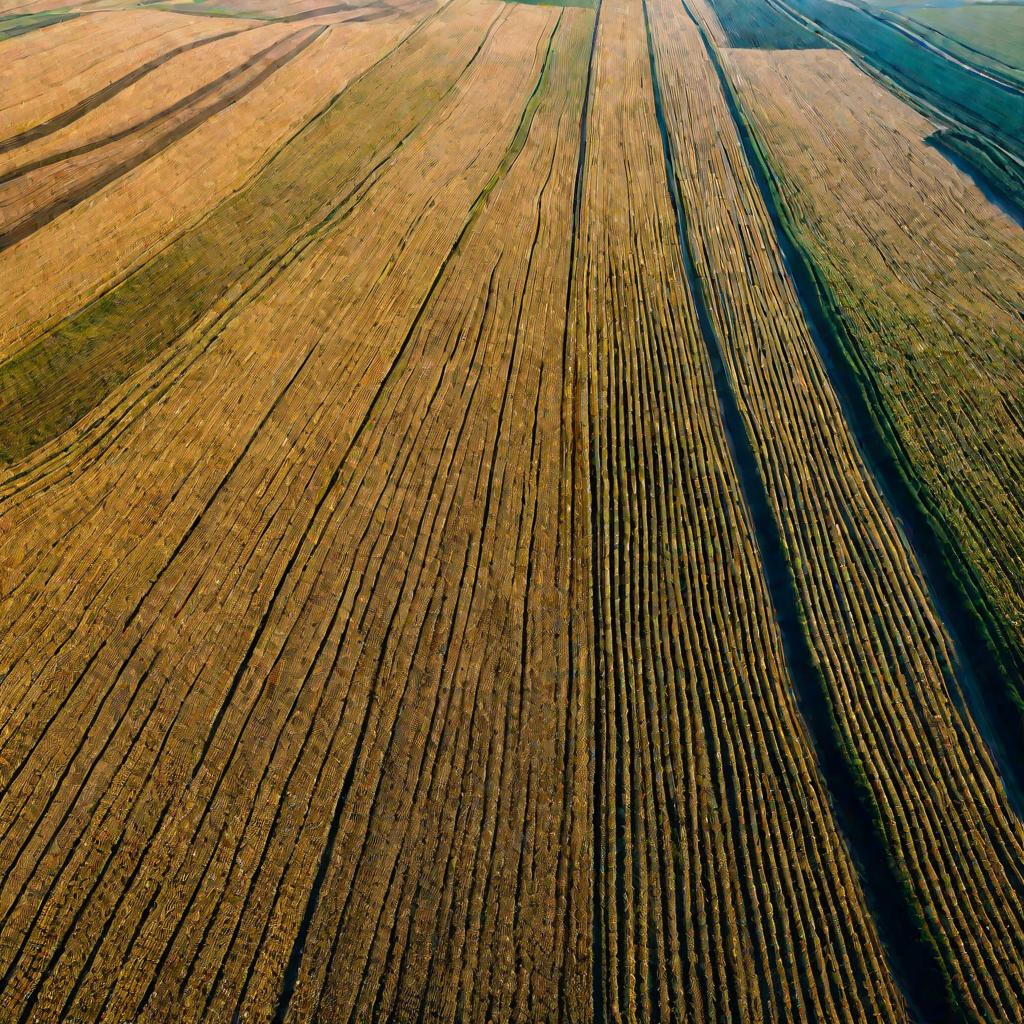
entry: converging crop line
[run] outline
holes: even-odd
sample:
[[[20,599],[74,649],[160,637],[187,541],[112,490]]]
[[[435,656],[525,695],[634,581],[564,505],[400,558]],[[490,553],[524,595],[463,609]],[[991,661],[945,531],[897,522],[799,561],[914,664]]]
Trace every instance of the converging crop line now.
[[[32,127],[0,141],[0,155],[46,137],[68,126],[176,57],[207,45],[253,30],[253,28],[243,28],[204,37],[176,47],[148,61],[88,96],[71,107]]]
[[[145,919],[145,918],[148,914],[148,907],[145,913],[144,911],[143,918],[143,922]],[[152,904],[152,899],[151,902]],[[137,935],[137,930],[136,933]]]
[[[269,249],[249,269],[249,278],[234,286],[238,293],[226,308],[211,319],[194,316],[178,330],[174,339],[162,341],[165,348],[201,322],[200,347],[193,358],[177,368],[174,376],[164,387],[146,388],[108,428],[125,430],[124,421],[141,415],[153,406],[218,339],[219,333],[241,306],[265,288],[285,266],[300,256],[309,245],[320,240],[325,232],[349,215],[363,192],[377,180],[377,175],[426,120],[426,116],[413,124],[402,137],[392,144],[358,182],[317,221],[308,223],[287,238],[283,246]],[[296,141],[331,110],[337,102],[398,50],[430,21],[449,7],[454,0],[448,0],[437,12],[420,22],[393,47],[351,81],[275,150],[259,171],[241,191],[253,186]],[[5,480],[5,485],[11,485],[29,473],[37,473],[36,482],[41,485],[52,459],[59,464],[48,474],[47,487],[82,469],[66,456],[69,448],[55,450],[45,462],[16,472]],[[0,378],[23,360],[46,359],[45,337],[6,362],[0,361]],[[116,284],[51,331],[49,337],[60,333],[66,323],[73,329],[75,321],[96,309],[121,286]],[[450,95],[475,59],[479,46],[459,74],[434,103],[435,108]],[[163,248],[120,284],[129,283],[135,274],[144,274],[163,253]],[[86,450],[99,449],[93,460],[99,459],[108,448],[101,445],[102,436],[89,438]],[[194,230],[210,219],[237,193],[233,193],[201,218]],[[6,419],[0,407],[0,425]],[[101,427],[106,422],[102,419],[96,426]]]
[[[311,45],[320,35],[329,30],[325,25],[309,31],[301,30],[284,41],[293,44],[286,52],[270,61],[247,81],[147,145],[142,150],[104,170],[45,207],[31,212],[22,220],[7,230],[0,233],[0,254],[41,229],[121,177],[160,153],[260,85]],[[281,45],[275,42],[262,56]]]
[[[1010,643],[1004,639],[995,610],[991,608],[979,579],[937,509],[933,509],[869,373],[857,371],[858,344],[847,335],[844,316],[832,303],[830,290],[819,274],[810,255],[796,239],[780,197],[784,194],[743,110],[717,54],[700,24],[695,21],[733,118],[743,151],[776,233],[781,254],[810,335],[827,374],[862,461],[893,514],[901,536],[918,569],[936,616],[952,644],[954,661],[944,673],[948,690],[961,713],[972,717],[988,749],[1009,802],[1018,817],[1024,818],[1024,714],[1013,695],[1024,697],[1024,664]]]
[[[318,720],[328,689],[327,683],[334,675],[339,654],[344,647],[351,621],[351,616],[345,620],[336,644],[334,657],[324,676],[324,684],[320,688],[314,708],[308,718],[308,724],[298,753],[293,761],[287,779],[281,787],[272,824],[264,842],[264,852],[276,838],[285,801],[283,795],[291,790],[292,780],[300,765],[310,739],[313,734],[315,725]],[[341,620],[346,595],[344,591],[339,597],[336,606],[325,631],[322,635],[316,651],[302,680],[293,698],[291,707],[285,721],[289,719],[305,692],[307,685],[313,687],[312,677],[321,657],[326,649],[328,642],[335,634],[335,628]],[[137,1013],[141,1010],[156,987],[160,973],[159,968],[154,974],[146,993],[138,1004]],[[275,739],[274,750],[264,769],[264,779],[269,770],[271,762],[284,736],[284,732],[280,731]],[[262,697],[266,687],[265,680],[257,699],[239,730],[238,734],[240,738],[256,705]],[[347,705],[347,694],[336,720],[333,732],[337,731],[344,716]],[[247,989],[247,985],[240,990],[234,1011],[239,1013],[244,1001]],[[359,548],[369,535],[373,517],[368,517],[364,530],[359,542]],[[312,801],[307,800],[302,823],[297,831],[299,835],[305,827]],[[274,890],[273,907],[277,903],[283,877],[283,872],[278,877]],[[213,986],[207,996],[207,1006],[211,1004],[216,994],[218,979],[215,978]],[[249,903],[249,896],[256,883],[257,872],[250,881],[249,890],[244,901],[246,907]],[[327,761],[329,750],[325,754],[317,770],[317,779],[321,776]],[[191,971],[205,939],[205,930],[204,935],[194,953],[192,962],[189,969]],[[273,672],[291,635],[291,631],[269,672]],[[245,976],[249,977],[254,962],[260,947],[258,943]],[[227,957],[234,943],[234,934],[222,956],[222,964]],[[271,915],[267,914],[262,931],[264,935],[271,922]],[[169,955],[174,939],[173,935],[171,941],[166,944],[163,956]],[[176,927],[175,934],[185,922],[187,914],[183,914]],[[187,980],[183,979],[179,987],[179,998]],[[388,537],[386,543],[389,548],[394,538],[393,530],[392,535]],[[233,758],[238,746],[237,739],[229,760]],[[198,893],[199,881],[198,879],[193,894],[193,898]],[[249,807],[251,815],[255,809],[255,803]],[[240,914],[236,926],[236,935],[241,919]],[[393,467],[391,473],[397,472],[397,467]],[[418,436],[412,445],[414,449]],[[391,474],[388,480],[390,484]]]
[[[661,135],[668,185],[675,214],[679,247],[702,338],[708,354],[722,422],[779,629],[787,668],[843,835],[852,853],[890,964],[911,1007],[926,1021],[964,1019],[945,980],[935,948],[921,931],[905,887],[875,816],[870,792],[855,773],[845,753],[826,688],[817,668],[806,632],[801,623],[801,605],[780,530],[732,384],[722,345],[710,315],[704,288],[690,248],[685,206],[678,185],[648,19],[647,0],[643,2],[656,111]],[[712,49],[700,25],[684,2],[683,7],[700,32],[705,48]]]
[[[217,712],[201,752],[191,775],[195,777],[237,687],[253,655],[290,573],[321,510],[334,488],[349,457],[356,447],[378,408],[378,403],[387,392],[390,381],[401,365],[406,352],[432,298],[452,257],[475,220],[479,210],[478,204],[474,203],[471,212],[453,246],[442,263],[402,342],[364,415],[356,428],[329,481],[320,495],[305,531],[293,550],[285,568],[278,580],[267,608],[257,627],[225,698]],[[474,59],[484,46],[483,41],[474,55]]]

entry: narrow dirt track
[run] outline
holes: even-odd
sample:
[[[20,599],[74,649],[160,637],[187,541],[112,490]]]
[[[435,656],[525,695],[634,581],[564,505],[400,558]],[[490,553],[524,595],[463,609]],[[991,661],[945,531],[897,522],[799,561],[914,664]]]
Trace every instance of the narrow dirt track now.
[[[241,33],[247,29],[237,29],[179,45],[151,60],[141,64],[72,106],[34,126],[7,138],[0,142],[0,155],[34,142],[63,129],[140,81],[147,75],[176,57]]]
[[[315,27],[289,34],[216,79],[149,118],[109,136],[17,167],[0,175],[0,203],[4,212],[0,225],[0,253],[12,247],[201,126],[209,118],[228,108],[296,57],[328,29]]]

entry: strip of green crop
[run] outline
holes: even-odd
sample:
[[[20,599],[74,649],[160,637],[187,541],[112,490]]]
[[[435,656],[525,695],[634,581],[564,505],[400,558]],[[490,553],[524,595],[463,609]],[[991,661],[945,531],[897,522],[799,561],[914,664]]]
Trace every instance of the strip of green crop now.
[[[72,11],[62,8],[34,14],[22,15],[0,19],[0,41],[11,39],[48,26],[75,19],[88,12]]]
[[[74,424],[109,393],[176,340],[230,293],[260,283],[277,260],[285,259],[298,238],[315,236],[320,226],[334,222],[363,185],[445,97],[472,62],[482,40],[436,34],[429,36],[410,34],[352,83],[283,147],[259,175],[121,283],[0,367],[0,462],[15,462]],[[367,111],[373,111],[380,132],[365,131]],[[414,90],[399,87],[406,81],[417,81]]]
[[[996,606],[901,439],[896,420],[885,401],[883,391],[846,324],[841,305],[803,239],[765,145],[726,74],[718,69],[750,162],[775,224],[805,315],[863,455],[888,502],[898,516],[920,566],[934,602],[955,645],[958,658],[976,695],[988,705],[990,728],[979,718],[978,723],[994,756],[1012,802],[1019,808],[1024,800],[1024,765],[1018,753],[1024,748],[1024,654],[1013,640],[1013,632]]]
[[[159,3],[148,5],[151,9],[186,15],[192,17],[208,17],[220,19],[230,18],[244,20],[268,22],[275,22],[283,20],[277,17],[270,16],[258,11],[252,11],[213,7],[205,7],[192,9],[179,4],[170,4]]]

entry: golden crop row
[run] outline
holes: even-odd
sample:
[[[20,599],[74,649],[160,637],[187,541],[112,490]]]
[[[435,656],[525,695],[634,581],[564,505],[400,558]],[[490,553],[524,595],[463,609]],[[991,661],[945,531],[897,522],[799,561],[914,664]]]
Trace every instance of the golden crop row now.
[[[957,667],[915,561],[859,451],[810,333],[697,18],[718,36],[702,0],[605,0],[599,11],[472,0],[340,7],[269,0],[265,10],[335,20],[365,9],[382,19],[333,26],[255,85],[264,67],[324,26],[264,26],[210,42],[227,20],[146,11],[94,16],[111,52],[91,69],[81,27],[56,26],[0,45],[56,74],[64,50],[67,88],[0,129],[0,175],[61,156],[7,182],[8,219],[124,160],[219,96],[230,104],[0,255],[6,302],[0,321],[0,1020],[340,1021],[899,1022],[922,991],[903,946],[940,971],[932,1002],[971,1020],[1019,1018],[1024,1000],[1024,837],[971,720],[954,702]],[[797,100],[771,58],[748,58],[749,81],[771,64],[775,146]],[[816,144],[851,160],[850,125],[820,119]],[[894,128],[868,154],[877,162],[906,143]],[[202,180],[173,182],[196,160]],[[987,302],[999,282],[977,278]]]
[[[433,32],[415,32],[410,25],[408,43],[387,59],[394,75],[400,62],[416,90],[376,89],[375,77],[356,76],[345,91],[345,103],[329,103],[243,187],[234,191],[183,234],[171,240],[124,281],[0,364],[0,449],[6,461],[19,460],[86,417],[111,391],[147,362],[201,335],[203,328],[234,309],[252,287],[260,288],[325,230],[344,219],[363,188],[379,171],[378,162],[396,147],[454,84],[469,57],[459,52],[460,38],[452,41],[450,52],[420,66],[420,50],[433,39]],[[365,131],[367,119],[380,122],[375,132]]]
[[[917,566],[860,455],[805,322],[778,246],[773,224],[744,155],[726,100],[697,28],[677,0],[650,0],[649,7],[677,179],[686,212],[687,233],[735,393],[796,583],[806,631],[847,758],[864,776],[890,856],[901,874],[926,941],[934,947],[953,1002],[973,1019],[1017,1019],[1024,1005],[1024,914],[1020,885],[1024,872],[1024,836],[970,717],[958,711],[951,689],[957,686],[947,638],[925,592]]]
[[[595,672],[599,875],[595,906],[601,938],[600,989],[605,1021],[726,1020],[828,1021],[900,1020],[904,1013],[848,857],[835,828],[810,744],[796,711],[779,636],[716,401],[711,368],[688,287],[669,195],[640,0],[606,1],[601,12],[591,102],[586,174],[574,284],[573,325],[589,405],[596,627]]]
[[[4,61],[0,69],[0,139],[6,139],[58,113],[67,106],[79,101],[131,67],[146,62],[182,44],[218,34],[224,30],[224,23],[201,19],[188,19],[160,12],[127,12],[123,13],[99,13],[84,20],[78,19],[55,25],[39,33],[29,34],[4,42]]]
[[[79,464],[81,471],[46,490],[18,492],[21,538],[29,526],[36,552],[77,522],[46,565],[38,562],[5,602],[4,661],[19,659],[5,686],[3,861],[3,1015],[30,1010],[39,1019],[174,1013],[176,1020],[230,1019],[236,1007],[264,1020],[280,1005],[302,1020],[314,1000],[360,1012],[410,1006],[482,1018],[526,1002],[538,1009],[589,994],[589,973],[573,942],[588,932],[564,914],[590,820],[560,788],[586,773],[583,692],[560,696],[566,652],[563,575],[569,548],[555,527],[567,496],[560,494],[564,304],[567,253],[554,259],[569,224],[590,15],[557,11],[457,3],[424,28],[407,55],[378,67],[367,90],[383,99],[407,83],[410,66],[449,68],[453,85],[396,150],[382,139],[383,163],[344,217],[229,320],[190,365],[158,359],[135,384],[135,397],[159,393]],[[60,622],[42,613],[39,588],[66,597]],[[559,966],[568,954],[583,979],[569,988]],[[281,1000],[296,949],[294,998]],[[525,142],[516,133],[527,109],[532,118]],[[113,574],[103,552],[125,552]],[[529,594],[508,584],[531,573]]]
[[[258,49],[248,53],[243,49],[238,59],[216,77],[192,79],[190,92],[145,116],[142,110],[131,125],[76,145],[43,155],[24,154],[15,165],[0,173],[0,252],[8,249],[83,202],[87,202],[106,186],[146,162],[252,91],[313,44],[325,30],[321,25],[296,29],[272,30],[268,38],[266,33],[248,34],[241,43],[257,42]],[[200,66],[209,68],[209,59]]]

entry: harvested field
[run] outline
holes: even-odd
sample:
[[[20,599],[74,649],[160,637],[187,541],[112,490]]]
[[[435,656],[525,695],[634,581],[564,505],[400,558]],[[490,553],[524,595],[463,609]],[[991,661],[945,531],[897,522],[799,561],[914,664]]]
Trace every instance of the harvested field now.
[[[1024,679],[1024,425],[1022,418],[1021,311],[1024,307],[1024,240],[1019,226],[989,203],[970,180],[925,142],[933,126],[881,89],[840,54],[808,54],[794,59],[729,53],[744,104],[749,108],[799,243],[812,255],[850,339],[851,357],[877,403],[877,414],[892,435],[926,510],[941,521],[951,540],[950,558],[985,617],[996,653],[1006,665],[1006,693],[994,693],[999,715],[1019,719]],[[822,98],[809,106],[806,95]]]
[[[154,156],[251,91],[313,43],[325,31],[318,26],[267,36],[259,33],[260,50],[243,56],[240,62],[217,77],[200,85],[167,107],[158,110],[135,123],[67,149],[32,158],[26,155],[24,161],[0,174],[0,206],[4,211],[0,224],[0,253],[15,245]],[[242,44],[252,43],[250,36]]]
[[[796,586],[801,624],[844,758],[855,766],[888,856],[903,882],[909,913],[920,932],[920,962],[907,962],[906,971],[921,972],[917,995],[934,999],[928,1020],[961,1008],[977,1019],[1017,1019],[1024,1010],[1024,978],[1017,972],[1024,949],[1024,912],[1017,887],[1024,871],[1024,833],[1009,806],[974,726],[956,708],[957,682],[948,639],[934,614],[917,567],[857,449],[806,325],[761,195],[744,155],[722,89],[695,20],[671,0],[649,0],[651,31],[687,238],[708,310],[711,345],[719,349]],[[966,905],[959,897],[964,887],[982,896]],[[945,997],[931,988],[938,979],[949,989]],[[935,980],[925,973],[930,965],[941,972]]]
[[[61,700],[48,735],[82,699],[104,705],[68,771],[66,800],[32,802],[34,770],[26,763],[14,788],[46,821],[13,877],[51,895],[9,906],[30,944],[82,900],[74,880],[95,863],[105,881],[84,906],[55,974],[7,956],[6,1014],[31,1003],[41,1014],[126,1015],[175,1011],[189,1019],[230,1018],[235,1005],[305,1020],[311,999],[365,1006],[475,1007],[479,997],[554,1006],[590,992],[585,959],[571,957],[581,982],[561,985],[557,966],[578,929],[554,912],[573,887],[564,860],[587,839],[590,818],[556,787],[585,713],[534,680],[563,679],[566,637],[547,626],[558,619],[557,489],[541,488],[562,463],[560,354],[565,308],[545,327],[550,274],[564,296],[568,261],[533,260],[549,233],[564,234],[571,210],[579,106],[585,79],[589,14],[461,4],[378,76],[462,50],[460,89],[449,88],[355,200],[343,231],[325,227],[314,256],[293,259],[221,338],[210,332],[159,369],[153,383],[188,370],[172,392],[195,389],[196,417],[165,401],[135,420],[136,452],[123,432],[96,479],[98,501],[127,461],[151,466],[150,501],[172,502],[151,524],[158,536],[131,543],[151,568],[121,571],[109,596],[148,636],[146,652],[129,642],[120,696],[96,659],[98,692],[89,698],[88,672]],[[252,354],[252,329],[274,311],[283,345],[264,348],[248,376],[262,384],[232,406],[237,444],[216,454],[199,439],[225,433],[224,408],[209,400]],[[219,665],[222,575],[245,566],[263,596],[232,588],[243,607],[254,601],[268,648],[238,629],[230,672]],[[155,414],[188,428],[192,438],[169,463],[145,452],[161,433],[140,428]],[[392,933],[425,913],[432,926],[464,936],[426,973],[430,936],[419,923],[412,946]],[[209,548],[206,537],[246,507],[256,519],[277,508],[270,532],[230,525],[242,549]],[[159,609],[180,606],[194,640],[146,670],[170,621]],[[265,475],[282,428],[298,412],[296,456],[274,482]],[[541,549],[546,553],[525,607],[500,585]],[[211,685],[224,687],[220,729],[182,701],[209,702]],[[434,849],[446,836],[428,827],[440,815],[456,815],[461,849]],[[495,984],[458,994],[456,979],[466,967],[494,973]],[[496,529],[520,540],[506,548],[507,568],[482,557]],[[69,811],[84,779],[97,802],[89,824]],[[103,592],[112,582],[77,559],[49,579],[82,572]],[[360,771],[339,797],[345,761],[366,765],[369,757],[388,771]],[[483,907],[524,873],[522,895],[480,915]],[[490,668],[463,638],[491,630]],[[506,690],[479,693],[476,707],[506,710],[472,721],[472,682]],[[77,853],[43,835],[51,828],[75,829]],[[517,204],[527,212],[517,246],[507,228]],[[416,431],[391,430],[392,415],[424,417]],[[537,816],[534,851],[522,844],[521,822]],[[550,844],[546,829],[568,810],[560,843]],[[500,415],[515,397],[534,419]],[[550,744],[519,747],[519,734],[550,736]],[[368,900],[391,911],[381,920],[360,911]],[[40,735],[28,756],[53,762]],[[167,679],[194,677],[168,701]],[[130,944],[133,969],[110,973]],[[516,960],[538,965],[514,985]],[[326,400],[322,381],[335,380],[339,402]],[[236,814],[245,779],[250,816]],[[130,524],[110,506],[106,527]],[[443,504],[423,503],[443,480]],[[461,595],[442,585],[447,578],[466,580]],[[188,522],[204,505],[209,509],[185,539]],[[130,806],[118,797],[126,785],[139,796]],[[381,447],[399,443],[395,459],[380,457]],[[22,619],[19,646],[34,633]],[[364,532],[349,527],[369,513]],[[454,146],[475,132],[473,147]]]
[[[0,254],[0,272],[9,283],[0,316],[0,349],[9,355],[74,310],[107,291],[189,229],[197,220],[259,173],[296,132],[327,105],[351,81],[387,52],[416,23],[397,18],[393,23],[376,25],[372,31],[355,25],[329,31],[268,79],[152,158],[129,171],[79,205]],[[221,134],[230,134],[234,144],[230,149],[215,145]]]
[[[159,12],[140,12],[96,13],[0,43],[0,141],[13,137],[64,111],[131,70],[200,39],[245,26],[199,19],[187,19]]]
[[[1010,1021],[1024,1016],[1024,833],[986,743],[990,727],[929,572],[862,443],[795,276],[777,213],[723,82],[741,60],[704,0],[604,0],[599,5],[488,0],[324,5],[316,0],[213,1],[93,12],[0,43],[0,71],[13,99],[0,101],[0,1021],[61,1022],[713,1024]],[[749,53],[751,74],[772,75],[780,123],[801,114],[785,68],[819,68],[818,52]],[[1004,265],[964,278],[966,298],[945,300],[951,319],[997,304]],[[894,167],[938,154],[895,129],[875,134]],[[958,177],[962,205],[928,239],[952,247],[976,197]],[[900,278],[874,284],[887,309],[924,260],[904,254]],[[1015,227],[981,204],[991,235],[1013,254]],[[836,94],[815,138],[847,130]],[[773,7],[772,37],[807,42]]]
[[[270,42],[288,34],[272,27],[236,28],[183,43],[127,71],[82,100],[39,123],[0,142],[0,176],[8,180],[24,175],[29,168],[66,159],[85,145],[97,147],[112,135],[141,130],[139,126],[156,114],[182,101],[200,86],[204,86],[243,63]]]
[[[711,372],[679,252],[652,92],[641,2],[603,5],[595,58],[571,334],[587,384],[594,577],[595,822],[598,872],[594,902],[601,957],[599,998],[610,1020],[900,1020],[904,1014],[819,782],[811,746],[797,716],[780,642],[715,399]]]

